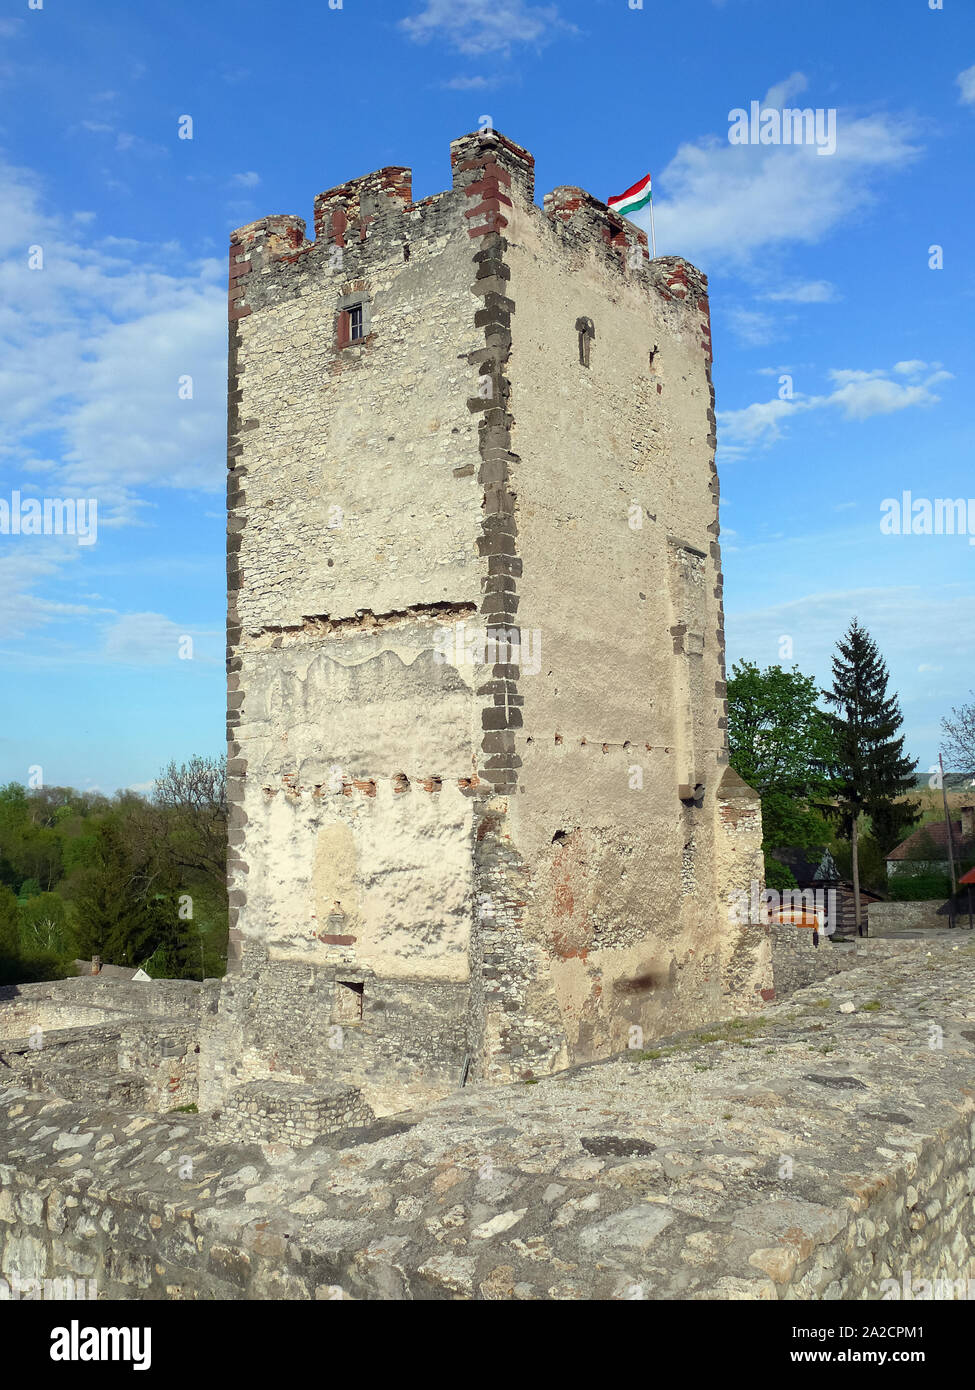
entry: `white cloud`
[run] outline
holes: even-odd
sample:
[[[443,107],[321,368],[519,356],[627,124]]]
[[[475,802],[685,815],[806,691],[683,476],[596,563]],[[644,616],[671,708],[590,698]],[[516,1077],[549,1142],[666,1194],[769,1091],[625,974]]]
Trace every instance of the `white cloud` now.
[[[862,379],[850,379],[852,373],[830,373],[835,378],[844,378],[843,384],[827,397],[814,399],[811,405],[832,405],[838,407],[847,419],[864,420],[878,414],[887,414],[916,405],[932,405],[940,399],[929,390],[930,386],[949,377],[948,373],[937,373],[923,383],[908,385],[874,376]]]
[[[494,84],[484,77],[479,76],[457,76],[441,84],[444,89],[461,91],[486,89]]]
[[[399,21],[411,39],[422,43],[438,36],[456,50],[467,54],[508,53],[514,44],[541,44],[551,40],[557,32],[576,32],[575,27],[562,20],[555,5],[534,6],[523,0],[497,0],[492,4],[485,4],[483,0],[427,0],[423,12]]]
[[[85,242],[85,220],[48,210],[39,181],[29,171],[0,164],[0,197],[6,213],[0,224],[0,414],[5,426],[0,448],[5,492],[19,487],[31,493],[42,480],[44,496],[97,497],[99,530],[132,522],[145,507],[142,488],[176,487],[218,494],[223,484],[226,380],[224,266],[214,260],[189,263],[185,255],[120,236]],[[19,637],[68,613],[93,611],[50,603],[36,596],[35,589],[64,583],[80,553],[75,538],[39,537],[4,547],[0,604],[0,631]],[[44,269],[28,269],[27,247],[43,248]],[[193,400],[179,400],[179,377],[193,377]]]
[[[15,540],[6,538],[3,552],[0,556],[0,633],[9,640],[36,636],[40,628],[65,617],[86,618],[109,610],[92,608],[86,604],[73,604],[42,599],[31,591],[38,585],[57,578],[60,587],[68,587],[62,577],[72,564],[81,560],[73,537],[20,537]]]
[[[783,323],[782,318],[760,311],[735,308],[727,311],[727,321],[738,340],[748,346],[762,346],[780,336]]]
[[[770,87],[764,98],[763,105],[770,108],[780,109],[789,103],[808,88],[808,80],[802,72],[794,71],[790,76],[781,82]]]
[[[105,629],[98,661],[141,666],[176,665],[188,671],[219,663],[223,631],[203,630],[180,624],[160,613],[143,612],[122,614]],[[192,648],[187,647],[188,638],[192,643]],[[180,656],[181,651],[192,654]]]
[[[660,254],[677,253],[706,265],[711,262],[747,263],[758,253],[789,243],[814,244],[873,200],[875,186],[886,176],[900,175],[920,151],[913,142],[916,131],[907,121],[882,114],[859,116],[841,109],[837,115],[837,147],[832,156],[821,156],[814,145],[775,146],[730,145],[726,131],[680,147],[655,181],[659,193],[655,203],[656,239]],[[801,73],[771,89],[764,100],[796,89]],[[633,220],[648,227],[650,221],[641,212]]]
[[[253,171],[248,171],[233,175],[231,182],[238,186],[249,187],[255,187],[261,182],[259,174]]]
[[[823,303],[835,301],[838,297],[836,288],[830,281],[818,280],[800,283],[777,291],[766,293],[763,298],[771,301],[797,303]]]
[[[126,664],[149,665],[171,664],[179,660],[179,642],[188,635],[186,630],[162,614],[146,612],[124,614],[109,626],[104,635],[103,653],[106,661]]]
[[[742,409],[731,411],[719,411],[717,415],[722,451],[727,455],[730,448],[736,454],[749,446],[759,444],[769,445],[782,436],[782,424],[799,412],[809,408],[808,403],[797,399],[787,400],[776,399],[766,402],[754,403]]]
[[[78,240],[83,230],[45,207],[40,187],[30,172],[0,165],[0,197],[6,212],[0,228],[0,415],[5,421],[3,448],[7,472],[16,482],[18,467],[37,457],[36,430],[60,434],[63,464],[57,482],[113,506],[133,499],[140,485],[190,487],[216,491],[222,485],[225,408],[225,301],[222,289],[223,265],[211,260],[188,265],[176,255],[168,272],[162,250],[128,238],[111,237],[88,243]],[[43,269],[28,268],[26,247],[43,248]],[[179,377],[193,377],[193,400],[178,399]]]
[[[959,74],[955,80],[961,91],[960,100],[962,104],[975,105],[975,64]]]
[[[845,419],[862,421],[879,414],[888,414],[915,406],[931,406],[940,399],[931,388],[952,378],[952,374],[940,369],[934,370],[925,379],[913,382],[894,381],[885,370],[832,369],[828,374],[835,388],[826,395],[808,396],[798,393],[791,399],[755,403],[738,410],[718,412],[722,449],[728,459],[738,458],[751,447],[759,444],[767,446],[782,437],[784,424],[801,413],[827,408],[837,408]],[[894,370],[910,367],[924,369],[927,363],[898,363]]]
[[[965,691],[965,654],[975,642],[975,606],[970,589],[959,593],[956,586],[916,586],[867,587],[811,593],[789,601],[747,611],[729,611],[727,622],[729,660],[752,659],[763,665],[776,662],[780,635],[789,634],[794,639],[796,663],[824,684],[830,679],[830,658],[835,644],[855,615],[877,641],[891,671],[891,689],[899,692],[904,710],[914,723],[915,752],[923,752],[920,703],[931,698],[926,677],[935,672],[943,652],[951,653],[949,689]],[[944,701],[938,700],[929,713],[940,716],[953,703],[950,693]],[[817,571],[822,572],[822,538],[809,538],[817,553]],[[793,557],[799,540],[791,533],[784,542]],[[777,546],[768,546],[766,563],[773,564]]]

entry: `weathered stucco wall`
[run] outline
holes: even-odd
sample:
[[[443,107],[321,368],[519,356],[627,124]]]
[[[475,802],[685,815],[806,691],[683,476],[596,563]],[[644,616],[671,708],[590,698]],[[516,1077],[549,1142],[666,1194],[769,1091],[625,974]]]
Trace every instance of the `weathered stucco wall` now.
[[[718,903],[714,842],[716,789],[725,759],[723,649],[716,530],[708,310],[703,278],[683,261],[648,261],[644,236],[628,225],[616,234],[605,209],[579,190],[560,189],[545,199],[545,212],[514,197],[507,236],[508,294],[515,303],[509,400],[518,551],[523,563],[518,621],[533,637],[534,666],[518,682],[524,705],[515,743],[522,765],[509,816],[512,843],[532,869],[532,894],[520,925],[543,949],[572,1057],[581,1059],[623,1046],[635,1025],[649,1036],[719,1013],[725,911]],[[579,322],[587,324],[588,350],[580,348]]]
[[[413,1045],[399,1048],[393,1070],[411,1098],[410,1076],[433,1065],[433,1090],[459,1085],[465,1047],[442,1043],[467,1016],[468,951],[473,898],[471,781],[477,768],[471,673],[440,660],[442,624],[476,614],[479,591],[475,536],[482,502],[475,474],[476,425],[466,403],[477,378],[465,355],[478,345],[467,224],[449,194],[411,204],[408,170],[387,170],[322,194],[316,201],[316,241],[305,243],[300,218],[267,219],[235,234],[231,255],[230,714],[232,790],[231,877],[235,959],[247,945],[253,965],[251,987],[228,991],[206,1048],[216,1074],[235,1082],[280,1072],[298,1079],[334,1073],[363,1084],[382,1109],[384,1073],[406,1030],[394,1019],[415,1017]],[[353,299],[366,305],[365,339],[342,345],[341,308]],[[362,1019],[345,1020],[341,1006],[353,986],[361,996]]]
[[[204,1051],[204,1089],[280,1075],[346,1079],[378,1110],[456,1088],[465,1074],[502,1081],[624,1047],[634,1027],[650,1035],[720,1013],[727,958],[750,950],[727,920],[725,870],[745,861],[721,856],[718,783],[726,762],[722,608],[706,280],[679,258],[649,262],[645,235],[578,190],[558,190],[535,207],[533,157],[502,135],[467,135],[451,145],[453,189],[413,205],[408,170],[392,167],[353,181],[316,198],[314,243],[296,216],[268,217],[234,233],[231,246],[228,620],[232,965],[249,961],[250,981],[225,991]],[[351,988],[361,1011],[334,1048],[321,1041],[345,1021]],[[365,337],[351,343],[345,310],[361,302]],[[484,630],[513,638],[488,649],[473,640]],[[588,366],[580,363],[580,324],[587,327]],[[415,1041],[395,1021],[414,1014]]]

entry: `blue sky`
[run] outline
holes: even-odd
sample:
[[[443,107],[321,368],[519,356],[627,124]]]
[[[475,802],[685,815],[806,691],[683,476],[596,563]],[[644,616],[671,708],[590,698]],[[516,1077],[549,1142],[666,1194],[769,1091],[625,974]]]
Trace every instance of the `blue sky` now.
[[[449,186],[448,142],[485,117],[536,155],[537,195],[559,184],[579,184],[604,199],[653,172],[658,252],[686,255],[711,275],[729,657],[777,663],[789,637],[795,664],[825,681],[832,645],[855,613],[877,638],[902,698],[910,749],[925,769],[937,758],[940,717],[975,687],[975,549],[966,535],[882,535],[881,501],[910,489],[915,498],[975,497],[972,352],[972,143],[975,136],[975,6],[966,0],[817,0],[645,0],[638,10],[627,0],[347,0],[288,7],[226,0],[130,4],[130,0],[6,0],[0,7],[0,413],[0,494],[98,497],[98,543],[82,547],[73,536],[0,536],[0,780],[24,780],[38,766],[45,782],[90,787],[146,786],[167,760],[223,748],[225,293],[228,231],[268,212],[310,213],[316,192],[389,163],[413,167],[415,198]],[[823,157],[812,146],[730,145],[728,112],[752,103],[836,110],[837,152]],[[183,115],[193,117],[193,139],[177,138]],[[943,247],[943,269],[928,267],[932,245]],[[183,376],[192,376],[193,399],[178,398]]]

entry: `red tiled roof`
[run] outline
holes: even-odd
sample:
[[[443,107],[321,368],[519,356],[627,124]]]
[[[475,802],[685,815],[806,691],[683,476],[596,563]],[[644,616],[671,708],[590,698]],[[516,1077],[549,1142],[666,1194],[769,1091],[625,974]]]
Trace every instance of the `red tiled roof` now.
[[[113,979],[131,981],[140,967],[120,967],[105,962],[101,967],[97,978]],[[92,976],[92,964],[90,960],[76,960],[74,964],[77,968],[75,972],[76,976]]]
[[[947,829],[943,820],[924,824],[886,855],[887,860],[948,860]],[[962,837],[962,821],[952,821],[952,834],[955,856],[965,858],[975,853],[975,836]]]

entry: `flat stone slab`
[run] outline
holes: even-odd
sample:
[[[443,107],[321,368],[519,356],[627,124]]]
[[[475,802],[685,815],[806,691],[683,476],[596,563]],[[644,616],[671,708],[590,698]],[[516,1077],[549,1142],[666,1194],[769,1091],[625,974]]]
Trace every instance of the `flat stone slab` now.
[[[574,1069],[532,1084],[467,1089],[437,1104],[297,1152],[208,1140],[201,1116],[134,1116],[65,1102],[9,1085],[0,1094],[0,1273],[31,1267],[50,1277],[72,1273],[98,1278],[102,1296],[127,1298],[530,1299],[882,1298],[886,1279],[975,1276],[975,942],[956,932],[950,939],[864,949],[855,967],[769,1005],[764,1015],[700,1029],[610,1061]]]

